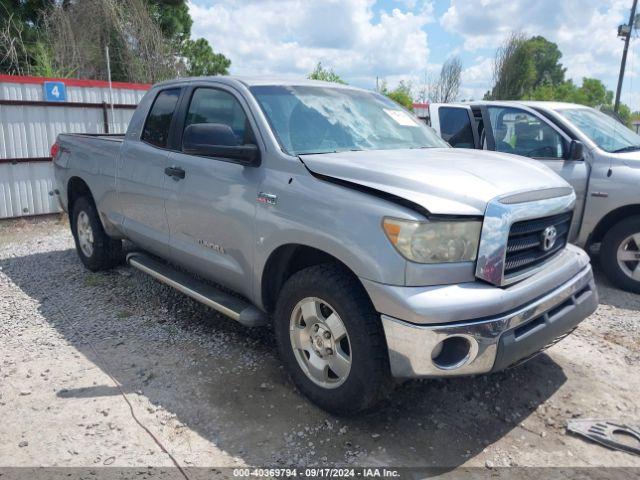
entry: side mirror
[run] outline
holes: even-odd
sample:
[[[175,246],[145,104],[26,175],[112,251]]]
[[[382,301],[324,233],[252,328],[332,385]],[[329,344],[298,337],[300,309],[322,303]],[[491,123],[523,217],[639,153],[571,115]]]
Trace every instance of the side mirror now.
[[[572,140],[569,149],[567,157],[568,160],[582,160],[584,152],[584,146],[582,142],[577,140]]]
[[[183,137],[183,142],[182,151],[187,154],[200,156],[225,158],[234,160],[246,166],[256,166],[260,165],[260,152],[257,146],[253,144],[246,144],[242,145],[233,131],[228,125],[214,123],[191,124],[184,130]]]

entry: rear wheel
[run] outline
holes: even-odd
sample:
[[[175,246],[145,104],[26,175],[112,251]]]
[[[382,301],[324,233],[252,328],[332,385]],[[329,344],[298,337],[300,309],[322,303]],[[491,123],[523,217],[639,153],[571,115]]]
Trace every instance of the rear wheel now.
[[[122,262],[123,257],[122,244],[121,240],[115,240],[109,237],[104,230],[93,202],[87,197],[80,197],[74,202],[70,219],[77,252],[84,266],[92,271],[108,269]]]
[[[640,293],[640,216],[634,216],[618,223],[609,230],[603,239],[600,251],[600,260],[602,269],[610,280],[619,287],[630,292]]]
[[[363,288],[351,274],[338,265],[325,264],[309,267],[293,275],[284,285],[277,303],[274,326],[280,355],[296,386],[309,398],[320,407],[332,413],[342,415],[354,414],[371,408],[383,398],[392,386],[385,340],[380,320]]]

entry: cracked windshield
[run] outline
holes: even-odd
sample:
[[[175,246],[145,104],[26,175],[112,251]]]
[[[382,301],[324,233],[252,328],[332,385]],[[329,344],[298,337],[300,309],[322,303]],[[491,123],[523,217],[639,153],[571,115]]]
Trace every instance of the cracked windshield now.
[[[295,155],[348,151],[448,147],[447,143],[442,140],[425,124],[390,100],[378,94],[345,88],[259,86],[250,88],[265,114],[281,146],[288,154]]]

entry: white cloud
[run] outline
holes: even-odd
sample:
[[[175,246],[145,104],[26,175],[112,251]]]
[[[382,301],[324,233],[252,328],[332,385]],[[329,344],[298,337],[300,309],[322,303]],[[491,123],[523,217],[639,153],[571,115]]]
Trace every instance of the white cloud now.
[[[423,27],[434,20],[431,3],[416,2],[412,11],[396,8],[389,12],[381,12],[379,18],[374,22],[374,0],[266,0],[256,1],[220,0],[205,6],[201,3],[190,2],[189,7],[194,22],[192,36],[206,38],[216,51],[222,52],[232,60],[231,74],[257,75],[274,74],[302,77],[312,71],[318,61],[332,68],[351,83],[371,87],[375,86],[375,77],[413,76],[424,70],[429,56],[428,39]]]
[[[478,57],[474,65],[463,70],[461,77],[461,89],[459,97],[462,99],[472,100],[477,100],[481,99],[491,83],[492,77],[493,60],[490,58]]]
[[[616,37],[617,26],[627,20],[630,2],[622,0],[482,0],[475,2],[452,0],[449,8],[441,19],[441,24],[447,31],[459,34],[464,38],[464,46],[466,50],[473,51],[483,48],[496,48],[513,31],[519,31],[531,35],[541,35],[550,40],[557,43],[563,55],[562,62],[567,68],[567,76],[579,80],[584,76],[596,76],[611,81],[617,72],[623,43]]]

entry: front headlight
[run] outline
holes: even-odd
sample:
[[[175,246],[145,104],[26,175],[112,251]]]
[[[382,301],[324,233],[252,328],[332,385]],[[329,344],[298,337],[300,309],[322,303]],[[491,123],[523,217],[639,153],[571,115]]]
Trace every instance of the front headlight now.
[[[420,263],[438,263],[475,261],[477,253],[482,223],[477,220],[435,220],[422,222],[403,220],[392,218],[385,218],[383,222],[384,231],[391,242],[395,247],[406,259]]]

